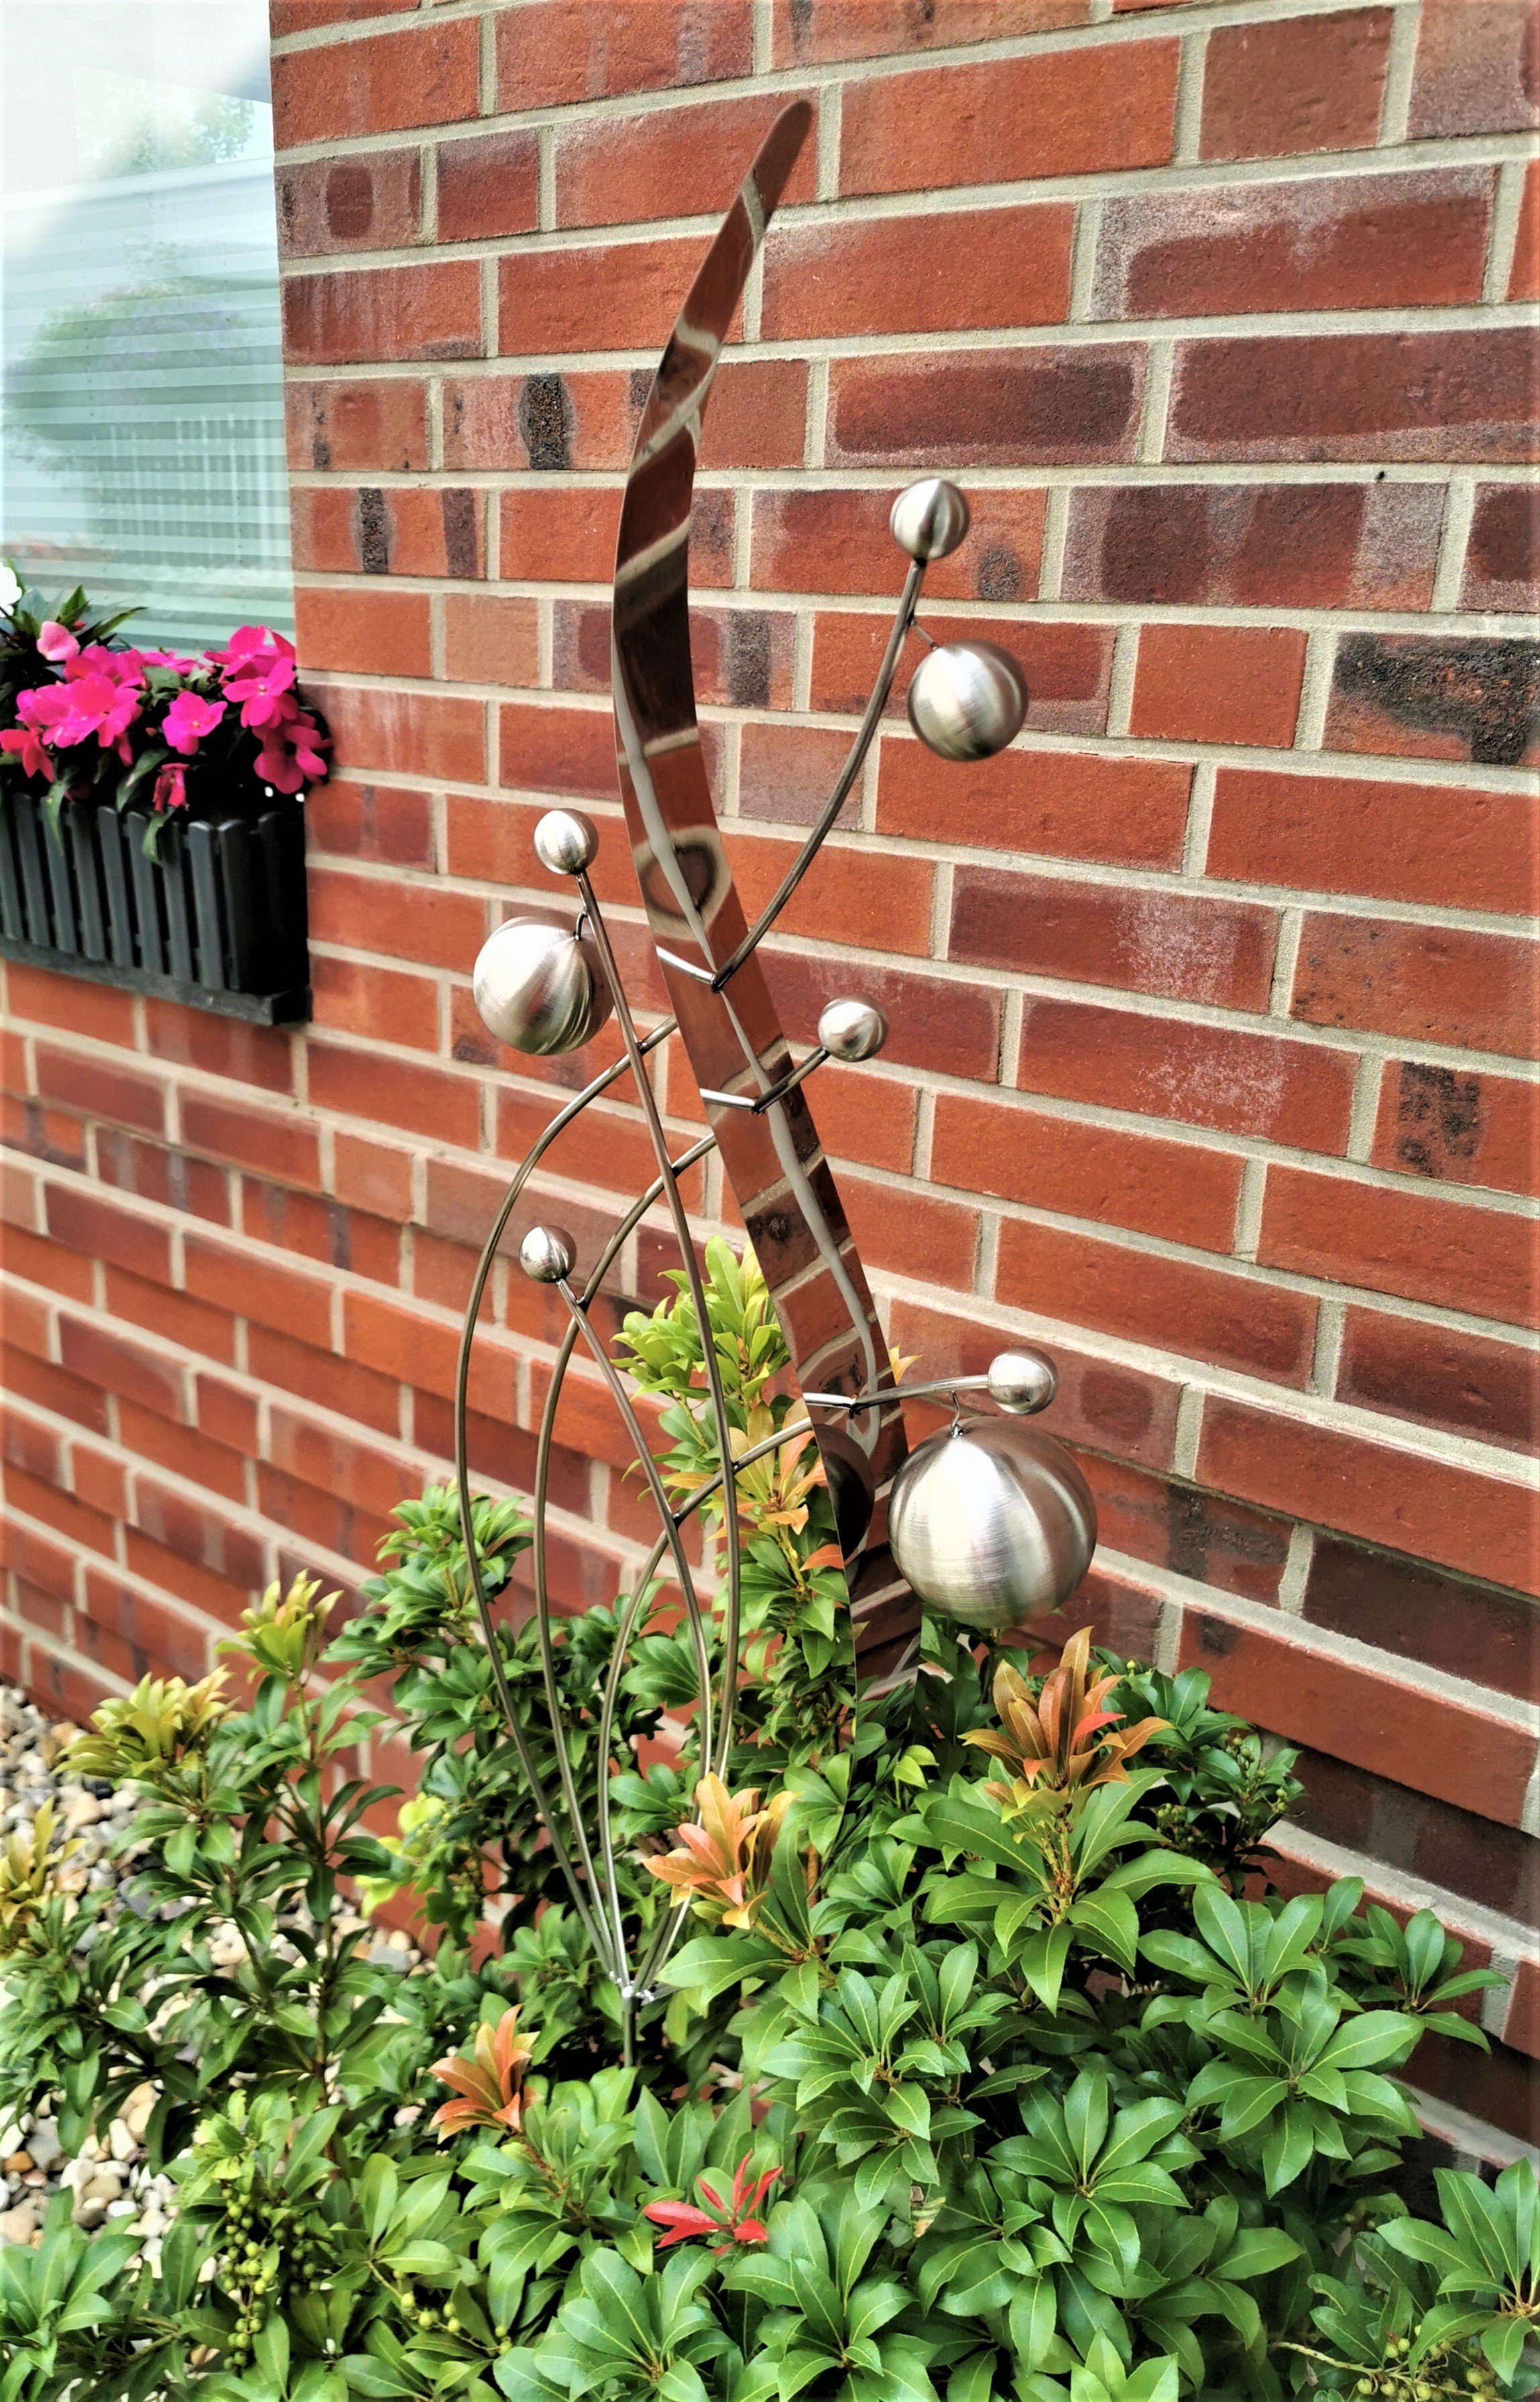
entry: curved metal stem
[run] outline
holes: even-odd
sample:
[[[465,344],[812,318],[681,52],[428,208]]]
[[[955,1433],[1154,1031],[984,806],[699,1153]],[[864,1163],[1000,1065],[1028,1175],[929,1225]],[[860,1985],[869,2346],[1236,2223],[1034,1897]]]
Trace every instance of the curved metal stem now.
[[[721,990],[770,931],[803,878],[833,826],[861,768],[884,711],[905,641],[914,620],[926,564],[922,559],[910,563],[884,657],[854,741],[824,808],[773,896],[711,980],[713,989]]]

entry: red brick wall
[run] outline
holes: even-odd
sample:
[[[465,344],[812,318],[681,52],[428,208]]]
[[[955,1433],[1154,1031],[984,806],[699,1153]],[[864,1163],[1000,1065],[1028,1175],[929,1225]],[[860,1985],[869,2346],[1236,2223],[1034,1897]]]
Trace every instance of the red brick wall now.
[[[272,0],[301,656],[337,729],[340,777],[311,808],[316,1017],[306,1032],[263,1034],[14,968],[10,973],[6,1663],[70,1708],[149,1665],[194,1674],[255,1583],[293,1560],[355,1576],[396,1496],[444,1471],[458,1311],[502,1180],[573,1072],[497,1055],[471,1011],[468,972],[484,933],[517,901],[549,896],[528,840],[541,806],[571,794],[604,821],[602,883],[639,979],[646,959],[614,799],[604,613],[618,494],[641,393],[707,233],[775,108],[806,90],[819,120],[710,412],[696,539],[699,683],[738,876],[752,902],[767,893],[849,740],[903,564],[883,531],[890,492],[922,466],[962,476],[976,530],[932,578],[932,628],[985,629],[1023,657],[1034,695],[1025,737],[996,762],[942,767],[895,721],[770,962],[790,1031],[804,1040],[828,993],[874,995],[894,1025],[881,1062],[818,1087],[818,1107],[894,1339],[935,1366],[977,1364],[1010,1334],[1041,1334],[1064,1363],[1056,1424],[1081,1446],[1103,1508],[1098,1622],[1308,1748],[1297,1874],[1356,1860],[1399,1907],[1427,1894],[1508,1972],[1521,1954],[1537,1802],[1531,1415],[1533,970],[1521,916],[1533,859],[1533,657],[1520,638],[1533,538],[1521,465],[1532,454],[1534,51],[1525,0],[530,0],[505,7]],[[563,1591],[607,1597],[645,1519],[613,1425],[579,1380],[557,1462]],[[499,1270],[475,1388],[481,1473],[525,1481],[553,1326],[542,1296]],[[1484,2003],[1497,2056],[1419,2062],[1437,2105],[1522,2127],[1533,1974]],[[597,1109],[561,1155],[560,1210],[586,1236],[647,1167],[637,1117]],[[671,1061],[661,1089],[680,1132],[699,1122],[687,1073]],[[665,1248],[646,1236],[624,1281],[647,1291]]]

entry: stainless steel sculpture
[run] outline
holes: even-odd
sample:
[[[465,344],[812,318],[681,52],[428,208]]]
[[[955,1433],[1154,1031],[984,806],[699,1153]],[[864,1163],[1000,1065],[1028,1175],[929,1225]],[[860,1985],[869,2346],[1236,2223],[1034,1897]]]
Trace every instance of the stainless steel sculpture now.
[[[608,1763],[619,1676],[654,1579],[666,1561],[682,1596],[699,1677],[698,1767],[725,1773],[740,1670],[740,1563],[737,1511],[722,1510],[719,1676],[711,1677],[711,1612],[684,1543],[685,1522],[743,1468],[812,1428],[844,1549],[856,1661],[864,1678],[893,1678],[910,1663],[920,1607],[874,1516],[906,1464],[903,1419],[882,1332],[807,1101],[806,1081],[826,1062],[870,1058],[887,1037],[881,1014],[858,997],[828,1004],[812,1055],[794,1063],[756,955],[841,811],[883,714],[929,561],[952,550],[967,531],[967,504],[952,484],[930,477],[901,493],[891,513],[893,535],[910,560],[886,653],[848,758],[784,879],[752,925],[739,902],[713,806],[697,723],[689,645],[687,572],[691,501],[701,424],[721,351],[762,239],[812,121],[808,104],[797,102],[771,127],[681,310],[644,410],[623,502],[613,593],[612,683],[619,786],[639,887],[674,1015],[645,1035],[637,1029],[590,875],[599,835],[580,812],[555,809],[539,821],[534,845],[544,865],[575,880],[576,924],[519,918],[492,936],[477,964],[477,1004],[498,1038],[532,1054],[576,1049],[614,1012],[623,1056],[559,1111],[514,1177],[484,1246],[465,1320],[455,1399],[456,1470],[472,1579],[509,1731],[583,1926],[620,1995],[626,2036],[679,1931],[684,1905],[660,1919],[642,1957],[631,1957],[618,1892],[606,1767],[598,1775],[597,1825],[586,1826],[561,1721],[551,1632],[547,1508],[552,1434],[566,1372],[579,1344],[590,1355],[629,1434],[658,1513],[660,1531],[626,1599],[596,1735],[600,1762]],[[568,1312],[540,1424],[533,1508],[534,1610],[560,1789],[548,1790],[508,1690],[470,1531],[466,1400],[474,1331],[493,1259],[530,1175],[588,1103],[628,1074],[645,1119],[658,1170],[582,1275],[571,1236],[552,1225],[528,1228],[519,1252],[525,1273],[556,1290]],[[667,1208],[699,1324],[708,1314],[679,1178],[714,1150],[719,1153],[779,1316],[808,1414],[735,1458],[715,1354],[703,1349],[721,1473],[672,1508],[628,1390],[589,1312],[627,1237],[659,1202]],[[1017,1476],[1006,1539],[1031,1548],[1033,1567],[983,1623],[1004,1623],[1027,1592],[1035,1610],[1065,1600],[1089,1559],[1095,1517],[1077,1470],[1046,1436],[1031,1437],[1037,1481]],[[1012,739],[1027,707],[1020,668],[989,643],[961,643],[932,651],[922,670],[931,699],[909,702],[915,728],[939,756],[982,757]],[[673,1158],[645,1070],[646,1055],[678,1033],[708,1112],[709,1133]],[[1040,1410],[1053,1397],[1053,1366],[1039,1353],[1012,1353],[982,1375],[905,1387],[905,1398],[985,1389],[1011,1414]],[[950,1608],[942,1543],[914,1537],[927,1601]],[[911,1488],[909,1527],[936,1529],[925,1496],[940,1488],[924,1473]],[[976,1440],[958,1414],[949,1448],[965,1453]],[[1027,1431],[990,1420],[992,1437]]]

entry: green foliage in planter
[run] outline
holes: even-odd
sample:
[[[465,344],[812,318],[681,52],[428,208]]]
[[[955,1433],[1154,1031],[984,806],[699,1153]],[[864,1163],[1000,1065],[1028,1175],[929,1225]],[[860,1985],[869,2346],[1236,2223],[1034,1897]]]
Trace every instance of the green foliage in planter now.
[[[461,1527],[444,1492],[407,1507],[365,1610],[325,1650],[328,1604],[310,1582],[265,1596],[232,1648],[251,1677],[243,1708],[222,1683],[150,1685],[99,1713],[76,1764],[140,1790],[128,1910],[75,1892],[49,1825],[0,1863],[0,2111],[56,2097],[66,2144],[105,2122],[135,2086],[154,2089],[147,2146],[177,2183],[174,2231],[140,2251],[119,2224],[88,2235],[56,2210],[39,2246],[0,2253],[0,2402],[1171,2402],[1342,2393],[1412,2402],[1534,2390],[1526,2340],[1540,2316],[1540,2209],[1533,2170],[1440,2177],[1441,2226],[1409,2217],[1394,2180],[1413,2120],[1397,2078],[1426,2027],[1480,2043],[1458,2006],[1486,1983],[1426,1912],[1401,1927],[1347,1880],[1316,1896],[1258,1895],[1255,1848],[1295,1793],[1290,1758],[1211,1705],[1200,1674],[1170,1678],[1071,1642],[1047,1681],[933,1623],[917,1684],[849,1713],[849,1663],[824,1607],[832,1517],[800,1450],[742,1497],[756,1676],[725,1787],[689,1757],[615,1777],[632,1952],[679,1896],[692,1914],[621,2064],[617,1997],[590,1957],[533,1816],[477,1631]],[[666,1403],[664,1474],[680,1498],[714,1473],[695,1323],[684,1299],[625,1328],[626,1358]],[[712,1327],[743,1443],[789,1422],[777,1337],[753,1267],[713,1253]],[[657,1612],[621,1672],[618,1745],[647,1739],[696,1694],[692,1647]],[[598,1704],[617,1622],[602,1608],[560,1631],[554,1670],[591,1797]],[[394,1841],[368,1831],[382,1796],[352,1772],[382,1688],[423,1765],[418,1796]],[[404,1976],[335,1901],[344,1888],[377,1902],[409,1877],[437,1942],[430,1963]],[[479,1502],[473,1536],[493,1590],[515,1575],[529,1529],[512,1504]],[[501,1636],[504,1669],[540,1751],[537,1657],[528,1630]]]

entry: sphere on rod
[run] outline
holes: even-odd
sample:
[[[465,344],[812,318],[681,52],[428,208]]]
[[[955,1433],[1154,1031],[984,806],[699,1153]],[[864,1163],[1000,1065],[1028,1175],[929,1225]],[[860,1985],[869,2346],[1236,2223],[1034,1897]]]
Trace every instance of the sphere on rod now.
[[[890,530],[895,540],[912,559],[927,561],[950,554],[961,543],[968,531],[970,514],[965,497],[954,484],[936,476],[916,481],[898,494],[890,514]]]
[[[893,1481],[889,1508],[889,1539],[895,1562],[922,1602],[969,1627],[996,1631],[1020,1625],[1064,1605],[1089,1566],[1096,1540],[1096,1510],[1090,1489],[1069,1454],[1051,1437],[1015,1417],[978,1419],[926,1440],[902,1462]]]
[[[1002,1352],[989,1363],[987,1389],[992,1400],[1004,1411],[1012,1415],[1030,1415],[1045,1409],[1053,1400],[1057,1387],[1057,1370],[1048,1356],[1034,1348]]]
[[[923,660],[910,682],[907,711],[914,730],[932,752],[948,760],[967,761],[992,756],[1006,747],[1020,730],[1028,708],[1028,688],[1020,662],[999,646],[983,641],[965,641],[936,647]]]
[[[527,1055],[562,1055],[589,1042],[607,1019],[613,1003],[593,946],[564,924],[525,916],[506,921],[491,935],[479,955],[473,973],[473,994],[479,1015],[495,1039]]]
[[[538,860],[549,872],[576,877],[592,863],[599,848],[598,829],[585,813],[560,808],[543,814],[536,825],[533,842]]]
[[[573,1236],[563,1228],[536,1224],[528,1229],[520,1243],[519,1259],[525,1274],[537,1283],[554,1284],[569,1277],[575,1264],[576,1248]]]
[[[827,1002],[817,1022],[818,1042],[831,1057],[853,1064],[877,1055],[886,1041],[889,1029],[884,1015],[874,1004],[859,999],[842,998]]]

